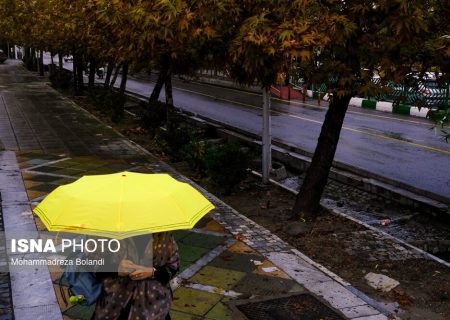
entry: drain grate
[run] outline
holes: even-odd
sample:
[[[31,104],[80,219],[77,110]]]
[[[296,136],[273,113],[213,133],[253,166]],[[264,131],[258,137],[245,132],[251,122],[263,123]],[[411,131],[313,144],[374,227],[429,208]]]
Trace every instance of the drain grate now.
[[[296,295],[274,298],[258,300],[250,300],[233,303],[234,307],[233,309],[238,311],[241,315],[243,319],[254,320],[344,320],[344,318],[325,304],[310,294],[296,294]]]

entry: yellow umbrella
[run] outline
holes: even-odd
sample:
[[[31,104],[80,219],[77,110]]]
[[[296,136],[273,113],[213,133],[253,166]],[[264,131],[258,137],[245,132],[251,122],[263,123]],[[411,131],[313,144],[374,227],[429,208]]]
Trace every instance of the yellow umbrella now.
[[[180,182],[166,174],[145,174],[129,172],[122,172],[113,174],[85,176],[74,182],[57,188],[46,197],[34,210],[41,219],[49,231],[70,232],[121,239],[142,234],[192,228],[200,218],[214,208],[209,201],[189,184]]]

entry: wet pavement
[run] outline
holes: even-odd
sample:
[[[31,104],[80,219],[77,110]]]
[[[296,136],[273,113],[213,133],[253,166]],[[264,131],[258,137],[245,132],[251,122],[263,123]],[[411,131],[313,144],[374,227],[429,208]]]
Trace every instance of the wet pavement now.
[[[171,314],[173,319],[231,319],[235,317],[228,303],[232,301],[299,293],[311,293],[320,297],[335,310],[349,319],[368,320],[388,319],[381,312],[378,305],[360,293],[349,284],[249,219],[241,215],[223,202],[122,136],[52,89],[42,79],[33,76],[12,61],[10,65],[0,65],[0,138],[4,151],[0,151],[0,194],[9,196],[9,204],[4,212],[8,219],[8,228],[20,227],[20,219],[31,217],[31,209],[57,186],[69,183],[86,174],[104,174],[127,170],[146,173],[169,173],[179,180],[193,184],[217,207],[196,225],[196,229],[175,232],[180,248],[182,271],[173,281],[174,299]],[[46,316],[47,311],[58,302],[58,309],[70,318],[87,318],[91,310],[77,306],[66,306],[62,303],[57,282],[59,275],[55,273],[50,275],[54,292],[39,292],[39,287],[49,286],[49,282],[41,281],[39,286],[33,286],[34,280],[29,274],[23,278],[13,277],[9,279],[0,277],[0,303],[5,310],[14,310],[17,319],[28,319],[32,313],[35,319],[61,319],[62,315],[53,313],[51,317]],[[403,258],[418,258],[410,255],[417,254],[402,246],[397,246],[392,240],[392,245],[383,256],[395,258],[394,252],[403,252]],[[14,203],[15,192],[26,192],[26,202]],[[33,304],[32,299],[25,300],[24,294],[33,295],[35,289],[40,302]],[[368,232],[360,237],[374,237],[381,242],[382,236]],[[43,224],[35,217],[35,227],[39,230],[44,230]],[[13,306],[9,289],[12,288]]]

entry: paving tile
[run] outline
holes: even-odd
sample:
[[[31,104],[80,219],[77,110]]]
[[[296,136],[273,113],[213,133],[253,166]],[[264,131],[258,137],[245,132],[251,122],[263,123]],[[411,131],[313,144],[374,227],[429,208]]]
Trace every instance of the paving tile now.
[[[57,170],[51,173],[56,174],[72,176],[80,176],[84,174],[85,172],[86,171],[80,170],[69,168],[65,168]],[[55,180],[58,178],[54,179]]]
[[[20,165],[19,165],[21,169],[24,169],[29,168],[34,166],[35,165],[31,164],[24,162],[25,163],[20,163]]]
[[[118,172],[125,171],[133,166],[130,165],[128,164],[112,163],[114,164],[108,164],[108,168],[112,169]]]
[[[22,203],[27,203],[28,201],[28,197],[25,191],[14,191],[10,192],[1,190],[2,201],[3,205],[12,205]]]
[[[73,169],[87,171],[95,170],[96,169],[104,166],[104,164],[95,163],[83,162],[85,163],[78,164],[71,167],[69,168]]]
[[[234,287],[246,274],[243,272],[209,266],[206,266],[188,280],[192,282],[213,286],[221,289],[228,290]]]
[[[198,221],[194,227],[198,229],[202,229],[206,228],[207,224],[211,221],[212,221],[212,218],[207,214]]]
[[[151,174],[155,173],[154,171],[148,168],[144,167],[140,167],[131,171],[134,171],[132,172],[142,173]]]
[[[178,244],[180,255],[181,260],[186,261],[191,263],[196,261],[209,251],[209,249],[205,248],[191,246],[183,244]]]
[[[50,184],[56,185],[58,186],[67,184],[71,183],[75,181],[75,179],[63,178],[50,182]]]
[[[250,247],[244,243],[240,241],[238,241],[234,244],[229,248],[228,247],[228,251],[238,253],[249,254],[258,255],[258,253]]]
[[[379,314],[378,315],[374,315],[361,317],[352,319],[353,320],[388,320],[388,317],[384,316],[386,315]]]
[[[37,175],[33,173],[30,173],[22,172],[22,178],[25,179],[29,179]]]
[[[180,259],[179,266],[179,270],[180,274],[182,272],[191,266],[192,266],[193,263],[185,260]]]
[[[338,283],[332,280],[325,282],[312,284],[310,283],[305,284],[304,286],[313,293],[317,295],[322,297],[331,304],[334,308],[341,309],[359,306],[366,305],[365,302]]]
[[[254,255],[237,253],[226,251],[220,255],[210,262],[209,265],[212,266],[224,268],[244,272],[253,272],[257,267],[252,260],[263,261],[264,257],[260,255]]]
[[[38,186],[44,184],[41,182],[29,180],[24,180],[24,184],[26,189],[29,189],[35,186]]]
[[[17,205],[9,205],[3,207],[3,217],[5,225],[8,225],[8,232],[21,231],[35,231],[35,225],[30,207],[28,204],[21,204]]]
[[[65,161],[56,162],[58,163],[53,163],[52,166],[62,168],[70,168],[79,165],[79,163],[72,160],[63,160]]]
[[[266,276],[282,278],[287,279],[292,279],[286,273],[276,267],[272,262],[268,260],[264,260],[263,262],[262,260],[262,264],[257,266],[256,270],[253,271],[253,273]],[[279,270],[268,272],[263,270],[266,268],[273,268],[275,267]]]
[[[25,161],[26,164],[34,166],[36,165],[40,165],[48,162],[50,161],[47,159],[33,159]]]
[[[102,162],[102,161],[95,157],[85,156],[81,156],[79,157],[73,157],[72,156],[71,161],[75,162],[79,164],[88,162],[91,163],[95,163]]]
[[[30,319],[31,314],[33,320],[61,320],[62,318],[61,313],[58,307],[55,302],[50,302],[52,303],[28,307],[28,306],[23,307],[21,306],[14,306],[14,319]]]
[[[216,247],[220,244],[224,242],[225,238],[226,237],[222,237],[210,235],[191,232],[191,233],[182,239],[181,242],[191,246],[200,247],[211,249],[215,248]]]
[[[182,239],[186,237],[193,232],[185,230],[177,230],[172,233],[177,243],[181,242]]]
[[[0,170],[0,178],[1,188],[4,189],[12,185],[18,185],[22,186],[23,182],[22,183],[22,178],[20,174],[19,170],[2,170],[4,169]]]
[[[226,229],[221,225],[215,221],[213,220],[212,220],[207,223],[206,222],[205,230],[216,232],[225,233],[226,231]]]
[[[15,283],[16,289],[13,293],[14,308],[21,307],[31,307],[45,305],[48,301],[49,295],[48,293],[53,291],[53,285],[49,279],[49,275],[47,267],[36,266],[34,270],[20,271],[12,269],[11,272],[11,281]],[[29,290],[32,286],[33,290]]]
[[[332,279],[322,272],[315,268],[311,265],[299,257],[293,254],[276,252],[272,252],[267,255],[268,259],[289,275],[289,276],[297,281],[303,285],[309,284],[311,285],[324,282],[331,281]]]
[[[42,166],[44,167],[40,167],[33,170],[35,171],[42,172],[46,172],[51,173],[58,170],[61,170],[61,168],[53,166]]]
[[[207,292],[189,288],[180,287],[180,288],[174,291],[174,296],[172,306],[173,310],[179,311],[190,314],[201,316],[205,315],[208,312],[218,303],[221,298],[221,296],[217,294]]]
[[[197,316],[190,314],[185,313],[174,310],[171,310],[170,313],[171,319],[174,320],[200,320],[204,318]]]
[[[58,187],[54,184],[49,184],[45,183],[47,184],[42,184],[31,187],[26,191],[36,191],[40,192],[49,193]]]
[[[293,292],[305,292],[305,289],[297,284],[294,280],[288,279],[278,278],[255,274],[246,274],[232,289],[233,291],[241,293],[262,296],[270,296],[290,293]]]
[[[232,320],[233,318],[232,312],[229,308],[225,303],[231,299],[225,297],[220,301],[206,314],[204,319],[219,320]]]
[[[30,152],[28,153],[22,153],[18,156],[21,158],[35,159],[40,161],[44,161],[45,159],[45,162],[56,160],[60,158],[58,155],[48,154],[47,154],[40,152]]]
[[[60,179],[59,177],[43,175],[35,175],[35,176],[30,178],[29,180],[37,182],[52,182],[57,180]]]
[[[111,168],[105,167],[101,167],[93,170],[85,171],[84,170],[83,175],[89,175],[106,174],[110,174],[120,172],[123,170],[118,170]]]
[[[379,314],[379,311],[368,305],[361,305],[363,306],[358,306],[354,307],[344,308],[340,310],[345,316],[351,319],[354,318],[365,317]]]
[[[31,190],[27,190],[28,199],[31,200],[32,200],[37,198],[48,194],[48,192],[36,191]]]

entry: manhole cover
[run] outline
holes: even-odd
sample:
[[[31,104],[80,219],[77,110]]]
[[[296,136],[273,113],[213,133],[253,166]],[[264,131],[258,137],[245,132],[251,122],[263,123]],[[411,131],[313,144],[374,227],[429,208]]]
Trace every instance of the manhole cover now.
[[[258,300],[237,301],[233,303],[233,309],[239,313],[242,319],[255,320],[344,320],[344,318],[318,299],[311,295],[307,294],[296,294],[282,297]]]

